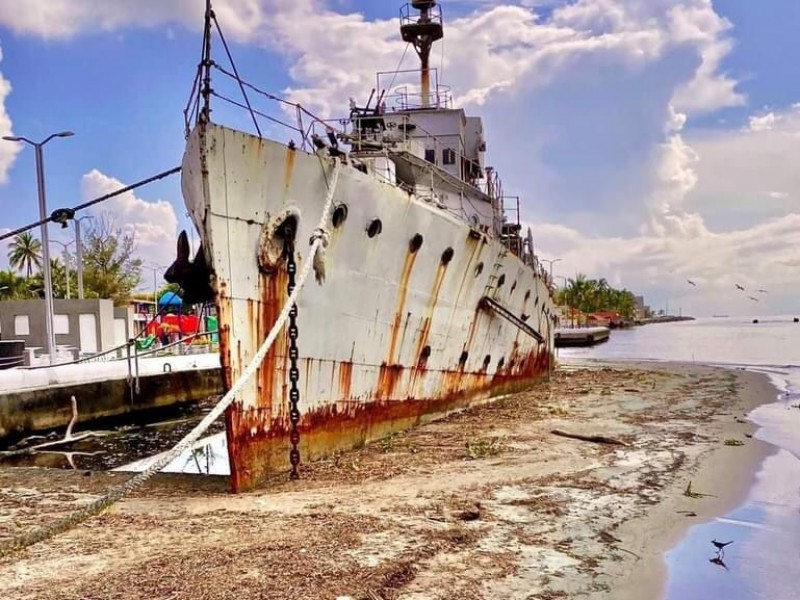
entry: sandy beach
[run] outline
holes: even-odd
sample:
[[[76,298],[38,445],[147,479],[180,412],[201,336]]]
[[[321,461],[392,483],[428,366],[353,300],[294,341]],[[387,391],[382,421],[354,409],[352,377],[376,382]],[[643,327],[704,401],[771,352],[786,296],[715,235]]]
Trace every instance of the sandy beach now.
[[[259,492],[230,497],[223,478],[162,475],[102,515],[53,540],[0,561],[0,597],[11,599],[276,599],[427,600],[606,598],[659,599],[665,578],[663,555],[691,526],[729,510],[744,498],[758,465],[773,447],[750,437],[757,427],[744,418],[753,407],[772,400],[776,392],[764,375],[685,364],[649,363],[563,365],[550,381],[496,402],[304,467],[302,481],[290,484],[283,475]],[[0,462],[0,541],[77,509],[129,474],[4,468]],[[556,434],[552,431],[600,438],[586,441]]]

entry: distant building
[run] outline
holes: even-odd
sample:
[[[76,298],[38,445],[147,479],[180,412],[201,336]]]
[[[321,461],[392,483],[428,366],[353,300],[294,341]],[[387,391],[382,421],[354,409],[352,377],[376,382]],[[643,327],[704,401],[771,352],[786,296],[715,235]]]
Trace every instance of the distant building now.
[[[649,311],[647,307],[644,302],[644,296],[634,296],[634,319],[640,320],[646,318]]]
[[[133,333],[133,311],[128,307],[114,307],[113,302],[107,299],[54,299],[53,325],[56,348],[56,361],[62,362],[84,356],[104,352],[125,344]],[[22,340],[25,344],[27,363],[33,365],[47,353],[45,300],[0,301],[0,337],[4,340]]]

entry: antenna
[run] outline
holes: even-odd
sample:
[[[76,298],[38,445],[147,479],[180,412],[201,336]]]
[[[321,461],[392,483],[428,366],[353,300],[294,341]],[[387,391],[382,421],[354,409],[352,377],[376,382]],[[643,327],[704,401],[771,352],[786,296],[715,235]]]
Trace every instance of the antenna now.
[[[422,107],[427,109],[430,105],[430,70],[429,61],[431,48],[434,42],[443,38],[443,30],[441,9],[437,5],[436,0],[412,0],[411,4],[406,4],[401,11],[401,34],[403,40],[413,45],[421,61],[421,85]],[[410,8],[420,11],[419,17],[416,21],[412,20]]]
[[[211,55],[211,23],[214,15],[210,0],[206,0],[205,7],[203,50],[203,55],[201,64],[203,71],[203,75],[201,87],[201,93],[204,104],[201,113],[198,115],[200,120],[204,124],[210,123],[210,96],[212,91],[211,84],[211,68],[212,64]]]

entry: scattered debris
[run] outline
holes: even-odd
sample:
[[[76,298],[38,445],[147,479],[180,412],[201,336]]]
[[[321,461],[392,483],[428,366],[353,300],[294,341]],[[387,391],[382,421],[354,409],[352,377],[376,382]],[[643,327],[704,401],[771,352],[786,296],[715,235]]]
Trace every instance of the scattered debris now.
[[[550,431],[553,435],[595,443],[602,444],[629,446],[626,442],[618,439],[600,435],[585,435],[566,432],[561,430],[556,429]]]
[[[683,494],[685,496],[695,499],[706,497],[713,497],[713,495],[704,493],[697,492],[692,490],[692,482],[690,481],[687,486]]]
[[[70,397],[72,412],[72,416],[65,433],[63,439],[46,442],[36,445],[15,450],[7,451],[0,451],[0,458],[22,456],[41,451],[46,448],[61,445],[68,444],[92,437],[100,437],[106,434],[99,432],[87,431],[74,436],[71,431],[78,419],[78,413],[77,402],[74,395]],[[42,436],[31,436],[29,439]]]
[[[488,456],[495,455],[500,452],[500,448],[495,437],[489,440],[483,439],[469,439],[465,444],[468,458],[474,460]]]
[[[479,520],[482,514],[480,502],[476,502],[471,506],[467,508],[462,511],[457,515],[459,520],[464,521],[470,521]]]

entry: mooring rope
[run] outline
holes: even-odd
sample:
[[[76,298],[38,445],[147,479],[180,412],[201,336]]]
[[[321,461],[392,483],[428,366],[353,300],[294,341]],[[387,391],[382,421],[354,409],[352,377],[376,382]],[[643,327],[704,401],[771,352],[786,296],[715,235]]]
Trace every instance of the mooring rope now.
[[[56,536],[72,528],[93,516],[99,514],[143,484],[198,440],[213,422],[222,415],[248,381],[253,376],[287,320],[290,312],[311,271],[316,254],[324,242],[327,222],[330,214],[341,165],[336,159],[319,223],[310,240],[311,246],[309,256],[305,262],[297,280],[295,288],[288,298],[276,322],[263,343],[237,381],[208,414],[183,438],[170,450],[165,453],[148,468],[81,509],[52,524],[34,529],[11,539],[0,546],[0,559],[25,548]]]

